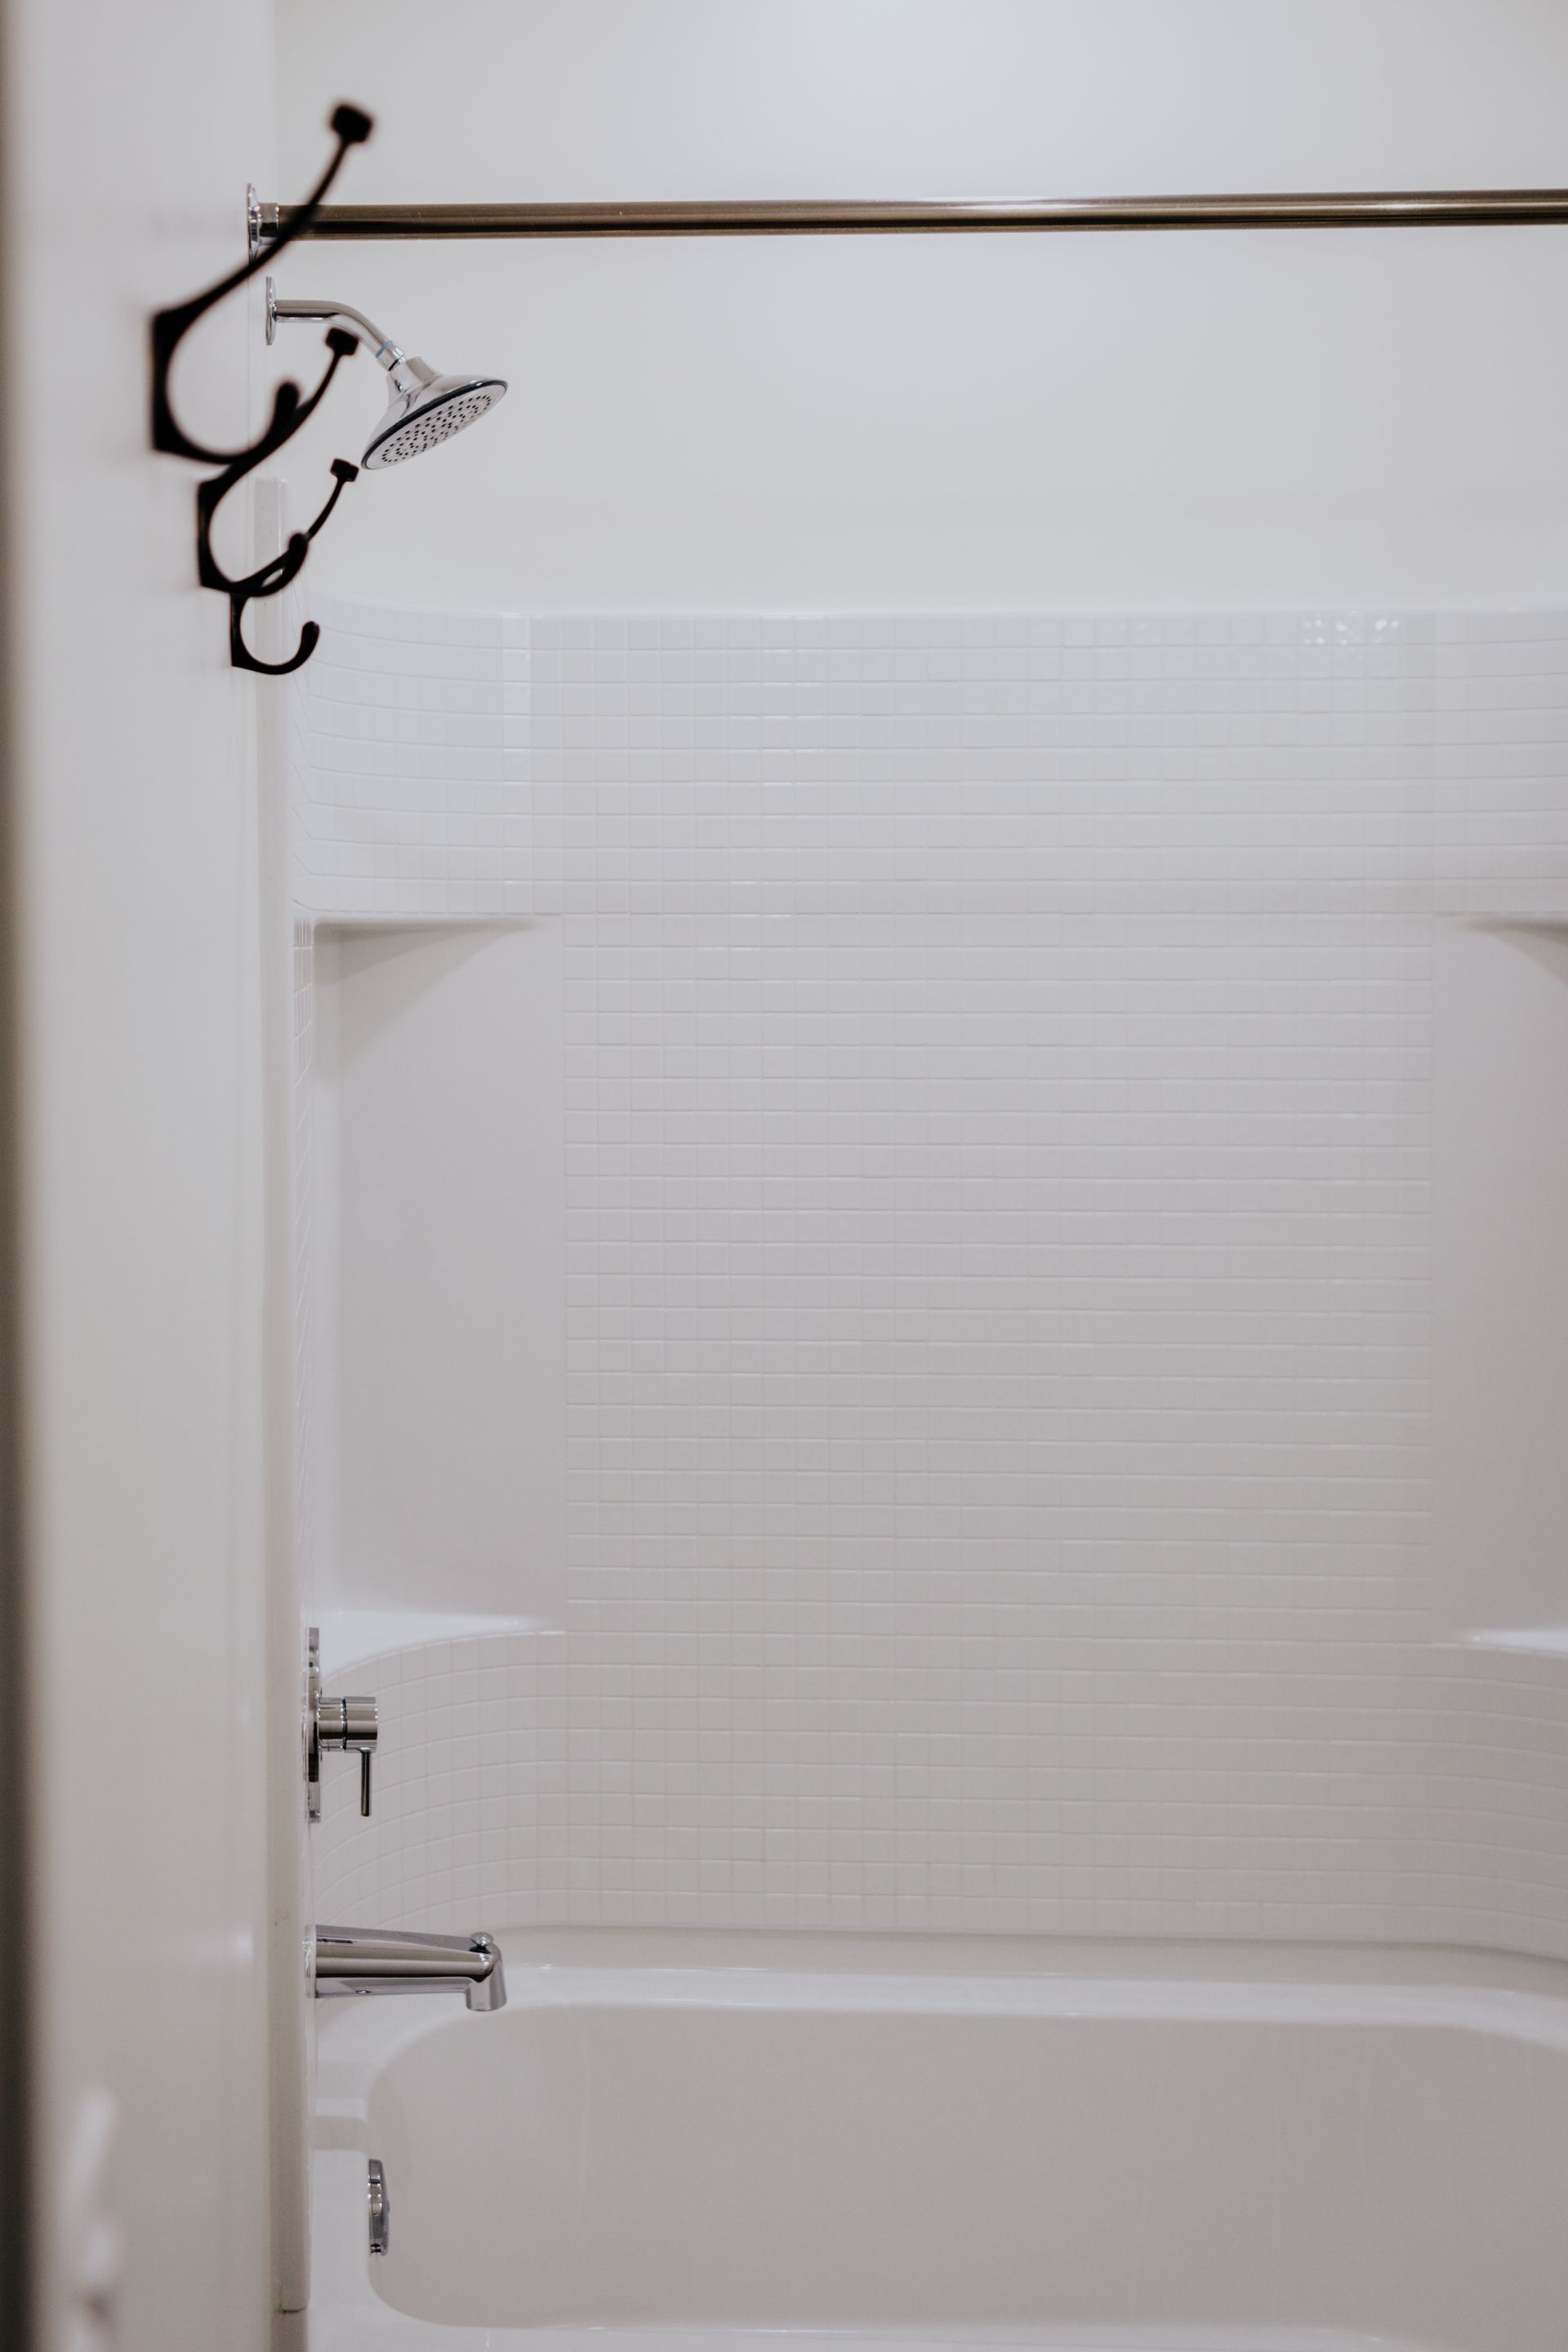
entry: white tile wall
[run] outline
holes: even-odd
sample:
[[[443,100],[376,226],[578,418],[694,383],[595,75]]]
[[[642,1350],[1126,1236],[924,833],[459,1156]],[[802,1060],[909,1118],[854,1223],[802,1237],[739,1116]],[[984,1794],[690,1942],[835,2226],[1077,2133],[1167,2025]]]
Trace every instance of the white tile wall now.
[[[423,615],[348,605],[323,597],[314,602],[324,633],[318,652],[295,683],[290,743],[294,793],[294,887],[300,908],[319,914],[497,914],[516,910],[528,869],[519,852],[516,793],[526,774],[528,709],[525,621]]]
[[[1435,917],[1568,908],[1568,617],[1558,615],[441,621],[336,607],[298,690],[299,891],[317,913],[531,911],[563,927],[570,1600],[563,1634],[431,1646],[355,1671],[386,1710],[380,1818],[367,1829],[335,1786],[317,1861],[322,1913],[438,1925],[531,1919],[1474,1940],[1568,1953],[1568,1667],[1446,1649],[1429,1544],[1431,960]]]
[[[315,1448],[312,1440],[314,1393],[312,1361],[314,1329],[312,1294],[310,1110],[315,1045],[314,1031],[315,988],[313,924],[309,917],[297,913],[293,924],[293,1112],[291,1169],[292,1189],[296,1512],[301,1589],[307,1596],[314,1593],[314,1560],[308,1549],[314,1537],[316,1517],[312,1484]]]

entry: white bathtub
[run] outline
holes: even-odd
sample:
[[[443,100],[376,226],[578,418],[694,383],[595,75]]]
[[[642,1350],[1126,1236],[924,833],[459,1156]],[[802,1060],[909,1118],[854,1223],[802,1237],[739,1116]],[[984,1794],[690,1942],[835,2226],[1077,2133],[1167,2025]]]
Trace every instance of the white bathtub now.
[[[853,2336],[861,2347],[985,2342],[1138,2352],[1562,2352],[1568,2344],[1568,1971],[1454,1955],[1349,1955],[816,1939],[526,1938],[507,1942],[510,2008],[486,2017],[430,1999],[321,2005],[311,2352],[562,2352],[607,2330],[631,2352],[749,2347],[764,2336]],[[367,2254],[366,2157],[384,2160],[395,2214],[391,2253]]]

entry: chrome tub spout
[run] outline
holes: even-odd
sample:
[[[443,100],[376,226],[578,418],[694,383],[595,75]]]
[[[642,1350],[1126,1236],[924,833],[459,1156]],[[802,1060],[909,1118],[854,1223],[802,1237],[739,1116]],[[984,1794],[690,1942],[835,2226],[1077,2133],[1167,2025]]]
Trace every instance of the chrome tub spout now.
[[[506,1995],[501,1950],[490,1935],[479,1930],[466,1937],[420,1934],[403,1931],[318,1925],[315,1930],[314,1990],[317,1998],[413,1993],[462,1993],[470,2011],[493,2011],[505,2006]]]

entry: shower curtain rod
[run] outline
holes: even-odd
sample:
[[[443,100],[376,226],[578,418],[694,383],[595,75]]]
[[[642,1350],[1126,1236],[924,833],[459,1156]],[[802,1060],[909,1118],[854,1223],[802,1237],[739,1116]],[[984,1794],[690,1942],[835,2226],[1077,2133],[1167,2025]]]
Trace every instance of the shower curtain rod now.
[[[1386,228],[1568,224],[1568,188],[1396,193],[1337,193],[964,202],[925,201],[746,200],[322,206],[296,231],[301,240],[371,240],[418,238],[687,236],[1218,229]],[[252,203],[252,252],[263,253],[281,237],[299,208],[272,203]]]

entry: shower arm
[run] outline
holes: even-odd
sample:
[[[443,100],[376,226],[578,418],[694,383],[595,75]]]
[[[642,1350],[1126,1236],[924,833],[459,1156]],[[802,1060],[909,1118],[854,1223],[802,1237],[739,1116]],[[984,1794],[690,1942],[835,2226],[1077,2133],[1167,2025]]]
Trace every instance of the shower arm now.
[[[363,313],[350,306],[332,301],[279,298],[268,279],[267,305],[267,342],[273,343],[279,319],[322,322],[352,333],[388,372],[407,355]]]
[[[267,316],[266,339],[269,346],[274,341],[279,320],[321,322],[352,334],[391,373],[408,355],[362,312],[349,305],[330,300],[279,298],[273,280],[267,279]]]
[[[309,219],[300,220],[298,207],[250,200],[252,253],[262,254],[287,235],[310,240],[702,236],[950,233],[1431,227],[1568,225],[1568,189],[1538,189],[1166,196],[1004,201],[748,200],[320,206]]]

